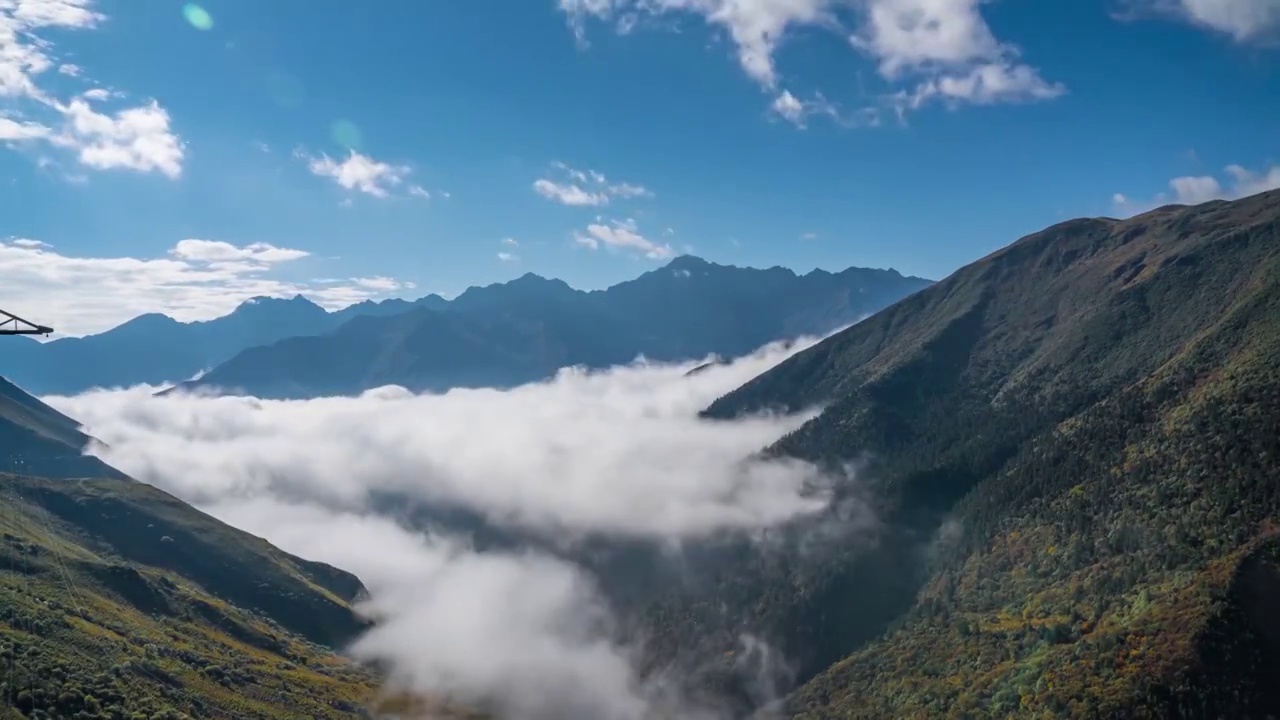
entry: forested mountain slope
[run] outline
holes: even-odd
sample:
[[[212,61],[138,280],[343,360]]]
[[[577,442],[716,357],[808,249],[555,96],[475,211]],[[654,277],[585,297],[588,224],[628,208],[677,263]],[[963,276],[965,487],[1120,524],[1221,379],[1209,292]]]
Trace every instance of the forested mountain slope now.
[[[770,450],[829,463],[860,458],[859,476],[873,487],[885,525],[880,542],[766,563],[752,557],[715,572],[716,597],[779,638],[806,663],[788,709],[801,717],[1153,717],[1258,718],[1280,715],[1280,638],[1274,608],[1280,607],[1280,433],[1280,190],[1231,202],[1165,207],[1128,220],[1075,219],[1027,237],[778,366],[708,408],[709,416],[825,404],[825,412]],[[706,603],[674,603],[663,614],[671,638],[726,623]]]
[[[359,579],[336,568],[290,556],[262,540],[238,531],[150,486],[133,481],[95,459],[78,457],[86,440],[71,420],[5,382],[0,385],[0,718],[11,718],[15,708],[28,717],[201,717],[214,718],[355,717],[375,697],[374,677],[335,654],[366,627],[350,605],[363,590]]]
[[[373,676],[333,653],[362,628],[349,606],[360,583],[342,571],[286,555],[258,539],[229,528],[149,486],[129,480],[64,480],[0,474],[0,718],[7,718],[5,707],[20,709],[29,717],[180,717],[225,718],[356,717],[373,698],[376,690]]]

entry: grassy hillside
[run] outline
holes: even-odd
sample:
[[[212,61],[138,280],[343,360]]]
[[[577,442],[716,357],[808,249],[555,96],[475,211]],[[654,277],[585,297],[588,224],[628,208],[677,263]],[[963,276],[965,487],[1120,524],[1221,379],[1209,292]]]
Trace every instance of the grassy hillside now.
[[[779,564],[744,559],[715,573],[713,598],[739,609],[802,656],[805,665],[790,709],[802,717],[1262,717],[1280,714],[1280,697],[1263,675],[1280,676],[1280,645],[1272,607],[1280,606],[1275,523],[1280,513],[1280,283],[1280,191],[1235,201],[1163,208],[1129,220],[1074,220],[1031,235],[779,366],[711,406],[709,416],[825,403],[825,413],[776,445],[773,451],[830,463],[859,458],[887,526],[878,544],[846,545]],[[667,607],[672,638],[702,627],[724,630],[705,599]]]
[[[82,433],[77,422],[21,390],[0,376],[0,462],[6,463],[0,467],[22,467],[25,473],[59,476],[96,476],[123,477],[120,473],[96,458],[83,455],[81,449],[90,442],[90,438]]]
[[[148,486],[128,480],[52,480],[0,474],[0,676],[0,706],[32,717],[151,718],[313,718],[356,718],[374,694],[374,677],[329,650],[361,627],[346,603],[359,581],[330,568],[297,560],[258,540],[221,525]]]

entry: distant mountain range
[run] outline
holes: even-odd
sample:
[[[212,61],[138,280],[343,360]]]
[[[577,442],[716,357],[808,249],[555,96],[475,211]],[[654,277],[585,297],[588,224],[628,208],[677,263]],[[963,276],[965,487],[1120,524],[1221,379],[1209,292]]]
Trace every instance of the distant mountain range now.
[[[528,274],[507,283],[471,288],[447,304],[420,304],[407,312],[358,316],[327,333],[291,338],[245,350],[184,387],[274,398],[294,398],[355,393],[391,383],[416,391],[441,391],[456,387],[506,387],[547,378],[565,366],[604,367],[629,362],[641,355],[653,360],[683,360],[710,355],[739,356],[773,340],[830,331],[856,321],[931,284],[928,280],[900,275],[896,271],[852,268],[836,274],[817,270],[802,276],[780,267],[763,270],[719,265],[686,255],[657,270],[600,291],[577,291],[563,282]]]
[[[205,371],[203,378],[184,387],[219,388],[266,397],[298,397],[355,392],[392,382],[417,390],[441,390],[458,386],[504,386],[545,378],[566,365],[603,366],[632,361],[638,355],[665,360],[741,354],[772,340],[808,333],[825,333],[873,313],[931,283],[890,270],[848,269],[837,274],[816,270],[803,276],[779,267],[764,270],[723,266],[685,255],[662,268],[601,291],[579,291],[562,282],[528,274],[509,282],[468,289],[450,302],[435,294],[416,300],[368,301],[331,313],[299,295],[291,299],[253,298],[225,317],[186,324],[160,314],[143,315],[101,334],[43,343],[18,337],[0,347],[0,373],[33,394],[72,394],[92,388],[182,383]]]
[[[286,337],[326,332],[357,316],[398,314],[419,307],[443,307],[447,301],[434,294],[413,302],[395,299],[378,302],[367,301],[330,313],[299,294],[291,299],[259,297],[246,301],[228,315],[213,320],[184,323],[157,312],[140,316],[103,333],[77,338],[61,338],[45,343],[25,338],[9,338],[0,348],[0,373],[28,391],[40,395],[74,393],[96,387],[118,387],[142,384],[162,384],[186,380],[249,347],[275,342]]]

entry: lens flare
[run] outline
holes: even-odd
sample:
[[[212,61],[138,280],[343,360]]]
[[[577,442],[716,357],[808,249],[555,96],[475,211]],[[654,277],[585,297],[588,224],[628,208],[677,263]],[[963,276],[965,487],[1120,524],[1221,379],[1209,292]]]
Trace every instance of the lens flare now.
[[[340,119],[335,121],[331,124],[330,131],[331,138],[334,142],[343,147],[350,150],[359,150],[362,144],[362,133],[356,124],[348,120]]]
[[[205,9],[198,5],[193,3],[188,3],[183,6],[182,11],[187,22],[198,30],[207,31],[212,29],[214,23],[211,15]]]

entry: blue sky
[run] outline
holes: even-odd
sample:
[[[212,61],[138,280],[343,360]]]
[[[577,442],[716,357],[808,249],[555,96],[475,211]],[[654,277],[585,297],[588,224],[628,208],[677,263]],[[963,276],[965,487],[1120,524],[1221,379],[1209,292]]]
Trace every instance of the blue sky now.
[[[809,269],[872,265],[937,279],[1020,236],[1070,216],[1130,214],[1161,203],[1229,197],[1280,185],[1280,3],[1272,0],[472,0],[349,2],[208,0],[195,9],[177,1],[0,0],[0,181],[3,185],[0,306],[77,333],[99,330],[149,309],[189,319],[220,314],[251,294],[307,293],[333,306],[367,297],[447,294],[532,271],[590,289],[622,281],[685,251],[723,263]]]

